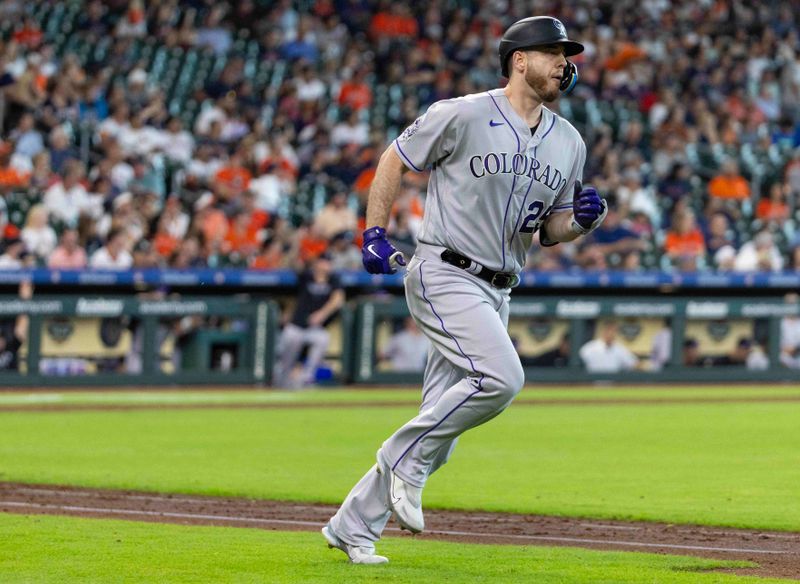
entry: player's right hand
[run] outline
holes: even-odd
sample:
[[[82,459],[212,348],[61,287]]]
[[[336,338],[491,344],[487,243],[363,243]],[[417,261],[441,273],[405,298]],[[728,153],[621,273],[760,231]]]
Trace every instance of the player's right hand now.
[[[397,270],[397,266],[405,266],[406,262],[403,254],[396,249],[387,239],[385,229],[381,227],[376,226],[368,229],[363,233],[362,258],[362,262],[365,268],[369,273],[376,274],[394,274]]]

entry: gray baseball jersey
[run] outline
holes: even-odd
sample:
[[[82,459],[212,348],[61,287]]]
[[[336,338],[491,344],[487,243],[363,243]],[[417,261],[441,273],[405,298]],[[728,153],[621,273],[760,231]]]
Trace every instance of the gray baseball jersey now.
[[[495,90],[436,102],[393,142],[396,152],[410,169],[420,172],[432,165],[422,228],[418,235],[419,243],[449,248],[491,269],[506,272],[519,272],[523,267],[532,236],[549,213],[571,210],[575,180],[581,180],[586,151],[582,138],[571,124],[544,106],[540,122],[533,136],[525,121],[513,110],[503,90]]]

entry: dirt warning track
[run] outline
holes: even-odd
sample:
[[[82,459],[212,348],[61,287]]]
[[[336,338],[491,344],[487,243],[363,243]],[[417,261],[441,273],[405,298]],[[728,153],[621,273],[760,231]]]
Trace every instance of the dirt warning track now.
[[[482,512],[426,510],[426,532],[416,538],[479,543],[567,546],[620,551],[638,551],[756,562],[759,567],[735,570],[742,574],[800,579],[800,533],[778,532],[657,523],[578,519],[546,516]],[[21,514],[49,514],[200,525],[234,526],[275,530],[318,530],[336,510],[331,505],[275,501],[165,494],[0,482],[0,511]],[[400,535],[400,530],[392,524],[388,529],[388,535]]]

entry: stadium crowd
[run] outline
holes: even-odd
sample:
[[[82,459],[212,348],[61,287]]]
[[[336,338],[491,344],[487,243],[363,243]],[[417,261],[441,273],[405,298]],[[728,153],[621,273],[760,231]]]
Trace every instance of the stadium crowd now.
[[[359,243],[367,192],[379,156],[390,141],[434,101],[500,86],[497,46],[505,26],[531,13],[533,3],[483,0],[413,3],[361,0],[236,1],[199,0],[7,1],[0,5],[0,89],[3,107],[0,170],[2,249],[0,268],[34,265],[75,268],[242,266],[257,269],[297,268],[326,252],[335,270],[360,268]],[[800,37],[791,3],[726,0],[582,0],[535,2],[535,12],[559,17],[587,50],[576,58],[581,80],[573,95],[552,105],[580,129],[589,147],[584,182],[595,185],[611,201],[609,217],[589,242],[534,249],[528,267],[540,270],[800,270],[797,196],[800,191]],[[389,232],[401,250],[411,253],[423,210],[426,174],[406,173]]]

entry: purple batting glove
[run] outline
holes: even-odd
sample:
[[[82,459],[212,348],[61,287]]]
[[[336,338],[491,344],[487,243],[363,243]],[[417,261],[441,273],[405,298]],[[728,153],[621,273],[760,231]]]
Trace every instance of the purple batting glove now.
[[[595,188],[589,187],[581,189],[580,184],[576,183],[576,192],[573,198],[573,210],[574,220],[573,224],[576,231],[582,234],[586,234],[598,227],[607,214],[607,206],[604,200],[600,197]]]
[[[362,262],[365,268],[369,273],[376,274],[394,274],[397,270],[397,266],[405,266],[406,262],[403,256],[388,240],[386,236],[386,229],[377,226],[367,229],[363,234],[362,257]]]

